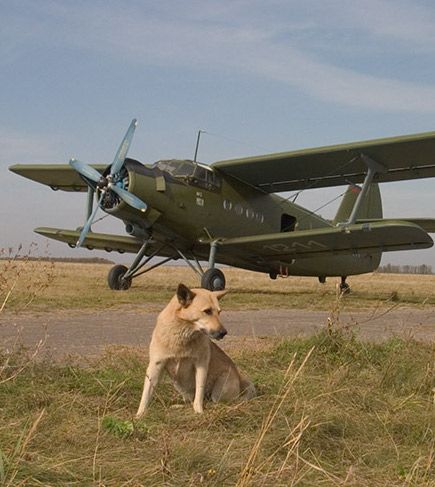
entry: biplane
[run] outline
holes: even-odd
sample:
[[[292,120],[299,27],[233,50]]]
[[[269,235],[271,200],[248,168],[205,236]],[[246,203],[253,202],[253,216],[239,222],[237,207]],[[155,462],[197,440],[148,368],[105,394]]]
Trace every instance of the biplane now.
[[[428,233],[435,232],[435,220],[428,218],[383,218],[379,183],[435,177],[435,132],[412,135],[220,161],[207,165],[191,160],[160,160],[152,164],[145,164],[127,156],[137,123],[133,119],[111,164],[86,164],[72,158],[68,164],[12,165],[9,170],[58,191],[87,192],[87,216],[84,225],[76,229],[38,227],[34,231],[40,235],[66,243],[70,246],[136,254],[130,266],[116,265],[108,273],[108,285],[115,290],[127,290],[135,278],[169,261],[181,259],[197,273],[202,287],[212,290],[225,289],[225,276],[218,264],[264,273],[275,279],[279,276],[315,276],[323,283],[330,276],[341,277],[341,290],[348,290],[347,276],[371,272],[378,267],[383,252],[430,248],[434,242]],[[276,193],[291,192],[343,185],[347,187],[334,219],[326,219]],[[93,232],[91,226],[99,209],[124,222],[126,235],[116,235]]]

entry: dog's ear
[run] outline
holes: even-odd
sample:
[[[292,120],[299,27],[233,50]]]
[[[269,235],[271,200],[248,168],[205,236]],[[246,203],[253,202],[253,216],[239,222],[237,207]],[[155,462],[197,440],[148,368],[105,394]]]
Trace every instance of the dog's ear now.
[[[228,290],[223,290],[219,291],[214,291],[213,293],[217,298],[219,300],[223,297],[228,293]]]
[[[192,302],[195,296],[195,292],[194,294],[188,287],[181,283],[178,285],[177,292],[177,297],[180,304],[184,307],[188,307]]]

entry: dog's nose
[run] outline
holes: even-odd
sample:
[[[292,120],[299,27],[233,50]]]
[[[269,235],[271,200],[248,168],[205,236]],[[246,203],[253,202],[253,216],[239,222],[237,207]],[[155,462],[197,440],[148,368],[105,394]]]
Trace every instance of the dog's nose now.
[[[227,330],[225,329],[224,329],[220,332],[219,333],[219,334],[218,338],[220,339],[225,338],[223,337],[227,334]]]

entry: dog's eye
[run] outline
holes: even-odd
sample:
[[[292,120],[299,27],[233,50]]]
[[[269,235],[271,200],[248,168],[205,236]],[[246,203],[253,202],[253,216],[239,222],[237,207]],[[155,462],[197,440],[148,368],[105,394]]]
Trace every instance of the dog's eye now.
[[[206,310],[205,308],[204,313],[208,315],[212,315],[213,313],[212,309],[210,308],[207,309]]]

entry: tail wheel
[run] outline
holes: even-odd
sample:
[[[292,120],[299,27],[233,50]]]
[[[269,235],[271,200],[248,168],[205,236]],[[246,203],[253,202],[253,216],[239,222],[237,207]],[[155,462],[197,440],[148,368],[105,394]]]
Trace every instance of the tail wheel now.
[[[131,286],[132,282],[132,278],[123,278],[128,269],[123,265],[116,265],[109,271],[108,278],[108,284],[111,290],[128,290]]]
[[[278,275],[279,274],[275,271],[270,271],[269,274],[270,279],[272,280],[276,280]]]
[[[347,276],[342,276],[341,278],[341,282],[339,286],[340,292],[342,294],[349,294],[351,291],[351,289],[349,285],[346,281]]]
[[[226,284],[225,277],[222,271],[216,268],[211,268],[206,271],[203,275],[201,279],[201,287],[207,289],[211,291],[217,291],[224,290]]]

